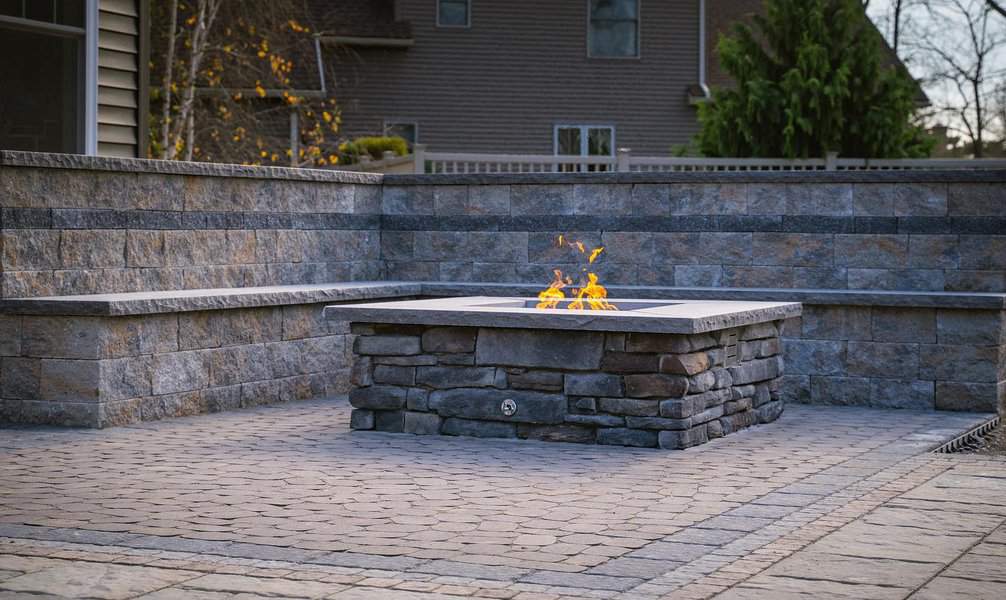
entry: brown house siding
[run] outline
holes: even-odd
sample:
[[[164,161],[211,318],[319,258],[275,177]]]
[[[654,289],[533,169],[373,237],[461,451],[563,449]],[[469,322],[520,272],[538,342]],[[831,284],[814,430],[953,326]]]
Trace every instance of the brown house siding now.
[[[725,87],[733,85],[733,80],[720,66],[718,54],[716,50],[720,37],[726,35],[732,35],[734,25],[738,22],[751,23],[753,15],[763,11],[763,0],[706,0],[707,26],[706,34],[707,44],[707,82],[710,87]]]
[[[617,146],[647,154],[666,154],[674,144],[687,142],[696,131],[695,108],[687,104],[687,88],[698,81],[698,1],[641,0],[641,57],[637,59],[590,59],[586,57],[587,0],[513,1],[503,2],[472,0],[472,28],[436,28],[436,0],[399,0],[396,18],[410,22],[416,44],[408,49],[356,49],[353,59],[341,58],[336,93],[341,102],[346,134],[353,135],[379,132],[386,117],[418,122],[419,140],[434,151],[553,153],[553,126],[563,123],[615,125]]]

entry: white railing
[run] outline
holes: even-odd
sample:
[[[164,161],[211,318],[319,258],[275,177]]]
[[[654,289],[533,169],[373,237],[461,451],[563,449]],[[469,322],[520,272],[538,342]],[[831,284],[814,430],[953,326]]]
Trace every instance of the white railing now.
[[[616,157],[594,157],[538,155],[438,153],[423,152],[420,147],[414,154],[417,173],[539,173],[566,172],[603,172],[616,170]]]
[[[411,157],[415,173],[462,174],[493,173],[618,172],[699,172],[756,171],[850,171],[960,169],[1006,169],[1006,159],[863,159],[839,158],[834,154],[818,159],[712,158],[690,157],[650,157],[634,156],[628,149],[619,149],[616,156],[605,157],[499,154],[452,153],[429,152],[423,145],[417,144]]]

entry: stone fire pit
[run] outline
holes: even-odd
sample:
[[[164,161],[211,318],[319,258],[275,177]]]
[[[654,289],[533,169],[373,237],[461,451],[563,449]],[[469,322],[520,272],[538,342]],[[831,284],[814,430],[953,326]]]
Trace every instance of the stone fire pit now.
[[[774,421],[784,411],[779,391],[783,367],[779,331],[783,319],[801,315],[800,303],[696,301],[612,300],[618,311],[550,309],[536,310],[537,299],[471,297],[328,306],[326,318],[350,322],[356,336],[351,428],[408,433],[512,438],[681,449],[754,425]]]

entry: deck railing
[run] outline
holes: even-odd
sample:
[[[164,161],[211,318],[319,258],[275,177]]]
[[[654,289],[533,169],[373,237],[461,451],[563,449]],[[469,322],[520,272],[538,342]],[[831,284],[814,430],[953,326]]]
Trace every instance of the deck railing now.
[[[1006,169],[1006,159],[870,159],[840,158],[833,154],[819,159],[712,158],[692,157],[658,157],[634,156],[628,149],[620,149],[615,156],[601,157],[501,154],[452,153],[430,152],[422,145],[416,144],[413,157],[414,173],[449,173],[454,174],[479,173],[589,172],[641,172],[750,171],[831,171],[961,169]]]
[[[441,174],[595,172],[693,172],[838,171],[921,170],[946,169],[1006,169],[1006,159],[872,159],[840,158],[833,153],[824,158],[808,159],[666,157],[634,156],[628,149],[619,149],[615,156],[574,156],[429,152],[422,144],[417,144],[412,155],[399,157],[389,155],[378,161],[365,161],[349,167],[336,167],[353,170],[390,173]]]

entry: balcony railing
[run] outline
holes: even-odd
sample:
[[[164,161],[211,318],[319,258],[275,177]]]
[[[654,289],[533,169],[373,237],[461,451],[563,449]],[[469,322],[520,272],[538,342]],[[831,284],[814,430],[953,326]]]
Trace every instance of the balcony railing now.
[[[839,158],[835,153],[819,159],[712,158],[692,157],[658,157],[636,156],[626,149],[619,149],[615,156],[575,156],[430,152],[422,144],[417,144],[412,155],[407,157],[387,157],[380,161],[371,161],[353,166],[354,170],[403,173],[438,174],[597,172],[699,172],[838,171],[922,170],[945,169],[1006,169],[1006,159],[873,159]]]

